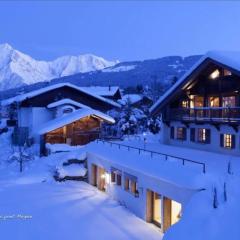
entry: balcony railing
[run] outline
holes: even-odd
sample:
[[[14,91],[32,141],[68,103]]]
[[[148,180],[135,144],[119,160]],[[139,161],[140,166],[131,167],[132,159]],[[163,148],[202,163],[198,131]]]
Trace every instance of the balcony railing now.
[[[165,120],[190,121],[203,121],[224,122],[240,122],[240,107],[204,107],[200,108],[179,108],[169,109],[164,118]]]

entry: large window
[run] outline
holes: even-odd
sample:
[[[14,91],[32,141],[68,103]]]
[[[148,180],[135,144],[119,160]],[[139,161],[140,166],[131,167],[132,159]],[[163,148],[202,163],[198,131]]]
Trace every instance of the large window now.
[[[235,96],[230,96],[226,97],[223,97],[222,104],[223,107],[235,107],[236,105],[236,100]]]
[[[232,75],[231,71],[230,71],[226,69],[224,69],[224,76],[228,76]]]
[[[194,107],[203,107],[204,105],[204,98],[201,96],[195,96],[194,99]]]
[[[121,186],[122,176],[122,175],[121,171],[115,168],[111,168],[111,182],[117,184],[115,185]]]
[[[183,100],[181,103],[181,107],[184,108],[188,108],[189,106],[189,102],[187,100]]]
[[[211,107],[219,107],[219,97],[214,97],[212,96],[208,98],[208,106]]]
[[[134,176],[127,173],[124,173],[124,187],[125,191],[129,191],[128,192],[133,194],[136,198],[137,196],[138,198],[139,194],[137,187],[137,177]]]
[[[198,131],[197,138],[198,142],[203,143],[210,143],[210,130],[208,129],[203,128],[199,128]]]
[[[180,140],[186,140],[186,128],[182,127],[178,127],[177,129],[177,133],[176,136],[177,134],[177,139]]]

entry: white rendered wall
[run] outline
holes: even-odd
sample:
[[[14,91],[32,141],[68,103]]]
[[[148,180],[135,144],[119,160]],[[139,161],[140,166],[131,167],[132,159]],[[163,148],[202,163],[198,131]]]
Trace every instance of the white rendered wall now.
[[[21,127],[27,127],[31,128],[32,126],[32,108],[28,107],[30,108],[20,108],[18,112],[18,126]]]
[[[92,153],[87,153],[88,169],[88,179],[91,184],[92,175],[91,167],[93,163],[94,164],[105,169],[105,170],[109,175],[111,172],[111,167],[117,168],[122,171],[122,184],[123,185],[119,186],[114,183],[111,183],[111,177],[109,183],[106,184],[106,193],[126,207],[136,215],[142,219],[146,220],[147,190],[151,190],[176,201],[182,204],[183,210],[184,207],[190,199],[198,190],[183,188],[173,184],[171,184],[165,181],[134,170],[109,161],[97,156]],[[134,176],[137,177],[137,188],[139,192],[139,197],[136,197],[130,193],[124,190],[124,172],[125,172]]]
[[[32,108],[33,121],[32,124],[32,132],[35,132],[39,127],[40,126],[45,123],[53,119],[53,112],[50,110],[46,108],[42,107],[36,107]]]
[[[221,125],[219,130],[215,127],[213,125],[207,124],[196,124],[192,123],[191,125],[190,123],[188,128],[186,128],[187,134],[187,140],[170,139],[170,127],[168,127],[165,123],[164,126],[165,129],[164,134],[164,139],[165,139],[164,143],[179,146],[188,147],[197,149],[201,150],[210,151],[214,152],[227,154],[240,155],[240,142],[239,140],[240,136],[239,132],[236,132],[232,127],[225,125]],[[209,144],[196,142],[198,141],[197,140],[194,142],[190,141],[190,128],[194,128],[196,129],[195,134],[197,134],[197,128],[202,128],[211,129],[211,141]],[[220,146],[220,134],[234,134],[235,136],[235,147],[234,149],[230,149],[224,148]],[[170,126],[171,126],[175,127],[175,134],[176,132],[176,128],[179,127],[186,127],[186,125],[185,125],[180,122],[174,121],[176,122],[171,122]],[[176,138],[176,133],[175,136]]]

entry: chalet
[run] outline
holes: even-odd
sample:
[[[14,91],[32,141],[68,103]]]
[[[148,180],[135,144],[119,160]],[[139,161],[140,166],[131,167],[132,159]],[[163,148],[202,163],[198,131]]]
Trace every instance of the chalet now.
[[[125,105],[129,103],[132,107],[140,108],[144,108],[149,109],[150,106],[152,106],[153,102],[150,98],[141,94],[127,94],[123,96],[122,99],[118,100],[119,103],[123,105]]]
[[[229,52],[213,51],[207,53],[152,106],[150,110],[153,116],[161,115],[162,123],[161,139],[163,143],[183,146],[225,153],[229,153],[240,154],[240,136],[239,132],[240,116],[240,53],[236,52]]]
[[[101,86],[92,86],[88,87],[82,87],[82,89],[83,89],[94,94],[96,94],[105,98],[110,99],[116,101],[121,99],[122,98],[120,88],[117,86],[107,86],[109,87]]]
[[[13,135],[13,140],[15,144],[24,144],[30,137],[35,143],[39,144],[42,151],[46,143],[67,143],[73,145],[83,145],[99,137],[101,125],[104,122],[112,124],[115,122],[114,119],[104,113],[105,112],[114,108],[118,108],[121,106],[114,101],[92,93],[84,89],[68,83],[63,83],[59,84],[53,85],[8,99],[2,101],[1,106],[12,106],[12,108],[16,110],[16,126]]]

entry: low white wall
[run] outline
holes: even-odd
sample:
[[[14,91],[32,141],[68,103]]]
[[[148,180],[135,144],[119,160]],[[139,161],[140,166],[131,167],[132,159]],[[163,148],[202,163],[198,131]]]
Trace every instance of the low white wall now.
[[[92,153],[87,153],[88,169],[88,179],[91,183],[92,175],[91,168],[92,164],[94,164],[105,169],[110,175],[112,167],[116,168],[122,171],[122,185],[118,186],[114,183],[109,182],[106,187],[106,193],[126,207],[139,217],[145,220],[146,218],[146,202],[147,198],[146,194],[148,189],[156,192],[160,194],[178,202],[182,204],[183,209],[194,193],[196,193],[198,190],[189,189],[177,186],[177,185],[164,181],[164,179],[157,178],[147,175],[147,173],[142,173],[129,168],[125,166],[122,166],[109,160],[104,159],[99,156]],[[139,193],[139,197],[136,197],[130,193],[124,190],[124,172],[125,172],[134,176],[138,178],[137,186]]]

